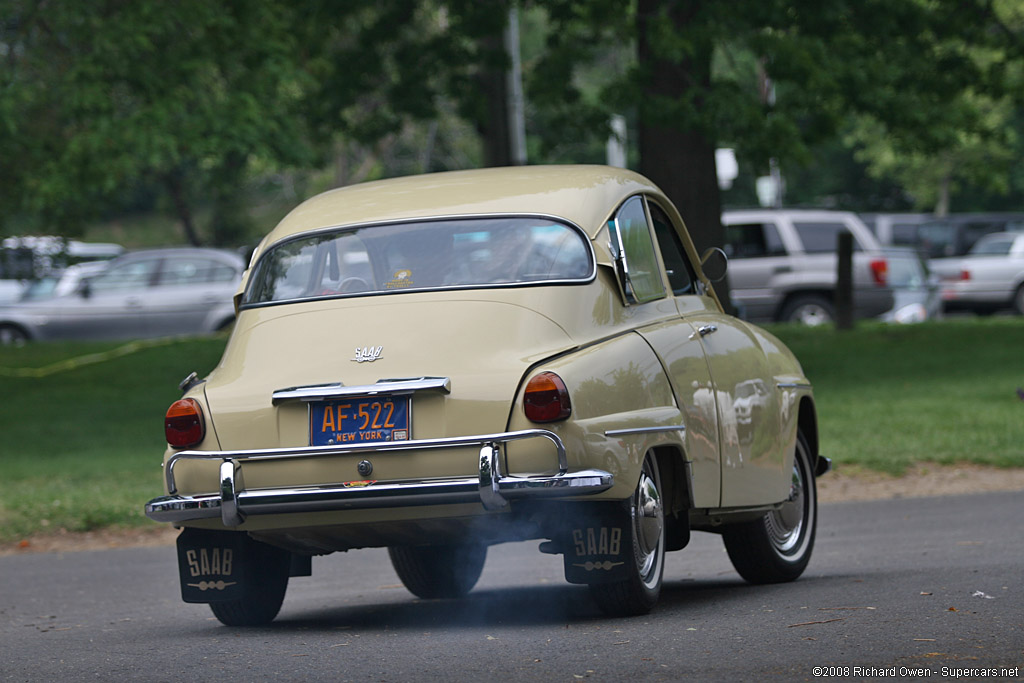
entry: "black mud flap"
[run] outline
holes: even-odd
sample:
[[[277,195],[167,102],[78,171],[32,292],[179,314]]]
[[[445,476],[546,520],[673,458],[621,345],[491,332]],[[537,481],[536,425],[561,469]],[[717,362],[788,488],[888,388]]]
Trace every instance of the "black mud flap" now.
[[[207,603],[243,599],[247,587],[255,586],[265,572],[277,563],[290,563],[292,554],[251,539],[246,533],[185,528],[177,539],[178,559],[182,598],[186,603]]]
[[[566,518],[568,523],[557,543],[563,554],[565,579],[570,583],[581,584],[596,584],[618,582],[629,578],[629,563],[634,561],[632,555],[632,539],[629,533],[630,519],[628,506],[621,502],[572,504],[570,513]]]

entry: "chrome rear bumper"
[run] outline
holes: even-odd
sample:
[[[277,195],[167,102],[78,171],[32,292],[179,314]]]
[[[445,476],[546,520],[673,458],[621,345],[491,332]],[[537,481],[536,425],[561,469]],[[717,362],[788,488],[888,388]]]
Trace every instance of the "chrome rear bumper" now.
[[[500,510],[506,507],[509,499],[549,496],[570,496],[594,494],[609,489],[614,483],[614,476],[604,470],[590,469],[569,472],[564,446],[553,432],[537,429],[480,436],[287,449],[235,451],[182,451],[171,456],[166,464],[166,478],[169,495],[154,499],[145,506],[146,515],[158,522],[179,522],[220,517],[226,527],[238,527],[248,516],[257,515],[479,502],[488,510]],[[257,460],[303,458],[331,455],[355,455],[377,452],[462,447],[479,447],[478,472],[476,476],[407,480],[346,482],[334,484],[246,490],[242,478],[242,463]],[[501,473],[501,449],[510,441],[545,437],[555,445],[558,455],[558,474],[514,476]],[[175,464],[184,459],[220,461],[218,492],[206,494],[178,496],[174,475]]]

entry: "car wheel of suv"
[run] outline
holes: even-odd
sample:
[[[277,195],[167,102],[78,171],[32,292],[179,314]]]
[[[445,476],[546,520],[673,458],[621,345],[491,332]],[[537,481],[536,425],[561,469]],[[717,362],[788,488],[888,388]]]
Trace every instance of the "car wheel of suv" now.
[[[209,603],[214,616],[222,623],[228,626],[260,626],[270,623],[277,616],[283,603],[289,580],[291,556],[289,552],[267,546],[248,558],[254,565],[251,569],[251,577],[245,583],[243,596],[234,600],[213,602]]]
[[[456,598],[463,597],[471,591],[481,575],[487,554],[487,546],[478,544],[464,545],[422,546],[395,546],[388,549],[392,564],[401,581],[410,592],[423,599]]]
[[[29,337],[21,328],[14,325],[0,325],[0,345],[5,346],[22,346],[28,341]]]
[[[835,311],[833,305],[824,297],[813,295],[800,295],[787,302],[780,315],[781,322],[793,322],[813,326],[832,323],[835,319]]]
[[[632,545],[632,562],[629,568],[629,579],[615,583],[590,585],[590,590],[595,601],[604,613],[617,616],[627,616],[645,614],[651,611],[660,596],[665,560],[665,526],[661,483],[655,456],[651,451],[645,459],[637,488],[629,502],[629,541]]]
[[[815,539],[817,519],[816,486],[809,448],[803,434],[798,432],[789,498],[778,509],[768,512],[760,519],[727,527],[723,531],[723,537],[729,557],[735,569],[748,582],[758,584],[792,581],[801,575],[809,562]]]

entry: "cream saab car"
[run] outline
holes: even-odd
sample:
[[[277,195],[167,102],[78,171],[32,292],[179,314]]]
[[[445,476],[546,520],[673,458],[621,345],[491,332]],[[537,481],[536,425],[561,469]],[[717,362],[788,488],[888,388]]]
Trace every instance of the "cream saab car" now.
[[[210,604],[215,617],[227,625],[264,624],[278,615],[290,576],[310,576],[313,556],[366,547],[387,547],[395,570],[409,591],[423,598],[455,598],[469,593],[481,573],[489,545],[537,538],[540,552],[563,555],[566,581],[587,585],[606,614],[645,614],[659,598],[666,552],[685,548],[693,529],[720,533],[736,570],[751,583],[791,581],[803,573],[812,552],[817,521],[815,477],[829,468],[819,453],[813,390],[794,356],[773,335],[723,313],[679,215],[657,186],[636,173],[604,167],[524,167],[446,173],[373,182],[326,192],[295,208],[258,246],[235,299],[238,318],[220,364],[203,381],[191,376],[166,416],[165,494],[146,505],[147,516],[182,528],[177,547],[183,600]],[[724,274],[724,255],[711,250],[708,261]]]

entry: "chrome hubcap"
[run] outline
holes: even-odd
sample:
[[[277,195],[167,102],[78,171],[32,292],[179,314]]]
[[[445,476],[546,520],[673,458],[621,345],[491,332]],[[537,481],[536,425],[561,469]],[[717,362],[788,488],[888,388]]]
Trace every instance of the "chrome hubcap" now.
[[[793,552],[800,542],[805,518],[805,488],[803,474],[798,462],[794,462],[791,484],[790,494],[787,501],[783,503],[779,509],[766,515],[765,522],[769,537],[772,543],[781,553],[786,554]]]
[[[831,317],[827,311],[819,306],[809,304],[798,309],[793,318],[802,324],[810,326],[816,326],[831,323]]]
[[[634,515],[635,537],[637,541],[637,559],[641,576],[647,577],[656,561],[662,537],[664,523],[662,499],[655,483],[646,468],[640,478]]]

